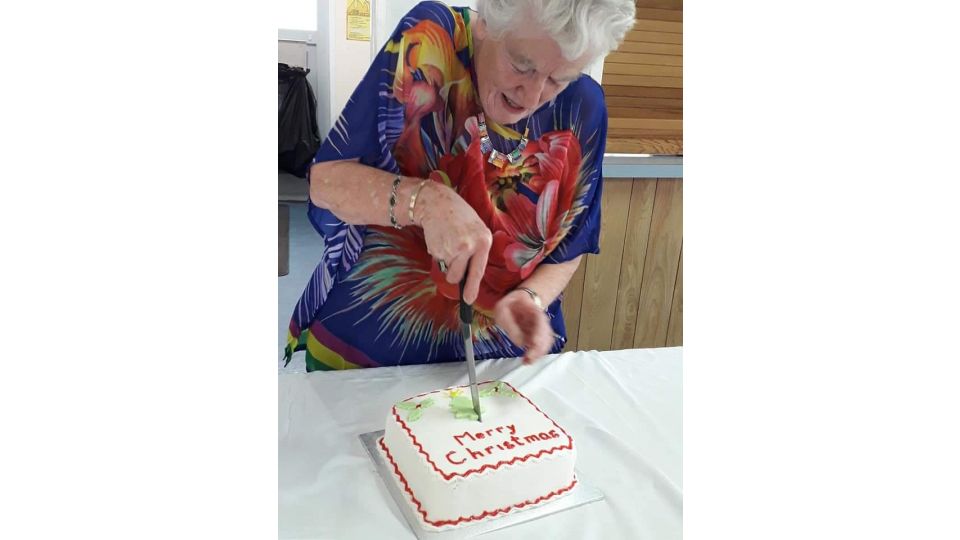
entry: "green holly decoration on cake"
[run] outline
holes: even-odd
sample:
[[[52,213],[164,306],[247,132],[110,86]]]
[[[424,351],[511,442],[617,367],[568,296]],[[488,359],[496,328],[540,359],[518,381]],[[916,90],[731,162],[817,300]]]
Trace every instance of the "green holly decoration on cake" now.
[[[451,411],[456,419],[461,419],[478,420],[478,416],[473,406],[472,398],[469,396],[458,395],[451,398],[449,405]],[[486,411],[481,404],[481,412]]]
[[[433,398],[428,398],[420,402],[410,401],[404,401],[396,404],[396,407],[401,410],[407,411],[406,421],[413,422],[421,418],[424,409],[431,407],[434,403]]]
[[[511,389],[507,384],[502,381],[497,381],[496,384],[490,385],[479,391],[480,397],[490,397],[494,396],[505,397],[516,397],[518,394]]]

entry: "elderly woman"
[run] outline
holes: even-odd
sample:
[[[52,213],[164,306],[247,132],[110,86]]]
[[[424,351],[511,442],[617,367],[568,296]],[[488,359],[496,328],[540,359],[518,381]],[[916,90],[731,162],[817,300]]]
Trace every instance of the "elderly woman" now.
[[[474,307],[474,342],[478,359],[523,356],[526,363],[563,348],[566,337],[559,297],[585,253],[598,253],[602,173],[607,117],[602,88],[581,71],[594,60],[617,47],[634,22],[634,0],[478,0],[478,11],[423,1],[404,17],[358,86],[310,166],[310,220],[326,241],[321,259],[290,321],[286,358],[305,348],[307,370],[386,366],[464,360],[464,353],[457,308],[461,299]]]

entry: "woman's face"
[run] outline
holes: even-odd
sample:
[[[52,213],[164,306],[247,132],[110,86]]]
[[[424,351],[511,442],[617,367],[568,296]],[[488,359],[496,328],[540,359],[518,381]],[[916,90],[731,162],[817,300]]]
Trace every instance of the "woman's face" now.
[[[518,31],[506,33],[501,40],[493,40],[489,35],[483,20],[478,20],[474,28],[474,36],[476,40],[475,63],[478,82],[478,91],[485,116],[492,121],[502,124],[515,123],[535,112],[540,106],[554,98],[571,82],[578,78],[590,59],[586,54],[576,61],[569,61],[564,58],[556,42],[539,31]]]

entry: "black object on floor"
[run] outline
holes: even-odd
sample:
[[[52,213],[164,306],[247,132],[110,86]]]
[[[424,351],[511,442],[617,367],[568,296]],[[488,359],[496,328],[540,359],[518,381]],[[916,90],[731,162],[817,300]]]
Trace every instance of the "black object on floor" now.
[[[279,221],[278,222],[278,238],[279,242],[278,249],[278,276],[286,276],[289,272],[289,246],[290,210],[288,205],[279,205],[278,212]]]

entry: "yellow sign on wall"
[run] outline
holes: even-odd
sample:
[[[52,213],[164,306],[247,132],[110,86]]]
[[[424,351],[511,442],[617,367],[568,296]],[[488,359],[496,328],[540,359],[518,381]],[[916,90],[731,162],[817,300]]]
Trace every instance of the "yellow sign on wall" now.
[[[351,0],[347,8],[347,40],[370,41],[370,5],[369,0]]]

